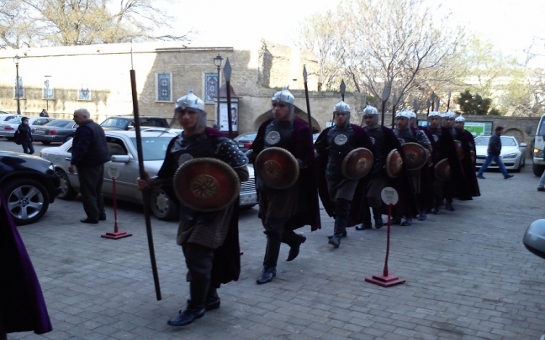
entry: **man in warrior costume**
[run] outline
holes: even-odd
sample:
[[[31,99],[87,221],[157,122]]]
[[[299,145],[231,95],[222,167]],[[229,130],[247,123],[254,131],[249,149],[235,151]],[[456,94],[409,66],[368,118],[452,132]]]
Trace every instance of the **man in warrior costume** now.
[[[259,206],[259,216],[262,220],[267,238],[266,250],[263,263],[263,271],[256,280],[257,284],[264,284],[270,282],[276,275],[276,269],[281,243],[285,243],[291,247],[286,261],[292,261],[298,256],[301,244],[305,242],[305,236],[297,234],[293,231],[305,225],[311,225],[312,232],[320,228],[319,207],[315,167],[315,155],[311,129],[305,122],[294,116],[294,97],[286,88],[274,94],[272,98],[272,108],[273,118],[266,121],[259,127],[257,135],[247,155],[252,159],[265,149],[272,147],[283,148],[293,155],[297,161],[299,168],[299,175],[297,181],[292,186],[285,189],[277,189],[267,186],[257,173],[256,177]]]
[[[433,204],[433,182],[434,174],[432,164],[425,164],[420,170],[421,181],[420,200],[422,200],[422,208],[418,215],[418,219],[422,221],[427,219],[427,213],[432,210]],[[423,127],[418,125],[418,122],[416,113],[411,111],[407,111],[409,115],[410,127],[413,131],[419,130],[423,131],[430,142],[430,145],[428,150],[431,154],[435,146],[435,143],[430,132]]]
[[[393,186],[397,190],[400,197],[400,203],[407,200],[402,198],[409,194],[410,190],[405,180],[406,174],[404,167],[401,175],[396,179],[389,178],[385,169],[387,157],[390,152],[395,149],[402,155],[403,153],[401,146],[392,129],[379,125],[378,110],[371,105],[367,105],[363,111],[364,129],[371,139],[373,146],[374,163],[372,168],[366,178],[365,185],[363,189],[365,193],[365,199],[363,199],[360,209],[362,216],[363,222],[360,226],[356,226],[356,230],[372,229],[371,214],[370,207],[372,211],[376,229],[380,229],[383,225],[382,215],[383,209],[381,194],[382,189],[387,186]]]
[[[180,221],[177,236],[177,242],[182,248],[188,270],[187,279],[190,283],[190,298],[185,309],[168,321],[170,326],[185,326],[202,317],[206,311],[219,308],[221,302],[216,290],[222,284],[238,279],[240,272],[240,253],[238,237],[238,200],[225,208],[210,212],[196,211],[180,204]],[[206,127],[206,114],[204,102],[191,92],[177,100],[175,111],[179,122],[184,130],[180,135],[173,138],[169,144],[164,162],[156,176],[152,179],[146,172],[145,179],[137,179],[139,189],[156,186],[166,187],[172,197],[176,197],[173,191],[173,178],[179,166],[190,159],[203,157],[219,159],[232,167],[242,181],[248,180],[247,158],[240,150],[234,141],[215,129]]]
[[[435,146],[432,152],[433,167],[435,168],[439,162],[444,159],[448,159],[450,170],[450,180],[443,180],[434,176],[433,183],[433,191],[434,201],[432,211],[433,214],[439,214],[441,205],[446,195],[451,191],[449,189],[451,185],[461,186],[465,186],[461,165],[459,161],[454,141],[447,128],[442,127],[442,120],[443,116],[437,111],[431,111],[428,116],[428,126],[426,129],[432,136]]]
[[[452,199],[457,198],[460,200],[471,200],[472,197],[470,181],[471,176],[475,177],[473,182],[477,183],[474,167],[469,166],[467,171],[465,164],[469,165],[471,163],[470,158],[470,147],[462,130],[455,128],[454,123],[456,116],[454,112],[450,111],[445,113],[444,112],[442,123],[455,141],[459,141],[459,146],[461,143],[463,157],[461,160],[459,156],[459,161],[461,168],[461,172],[465,181],[464,185],[461,187],[451,185],[447,188],[447,192],[445,196],[445,208],[450,211],[454,211],[455,210],[452,204]]]
[[[462,132],[465,139],[467,143],[467,148],[470,154],[465,154],[462,164],[463,170],[467,180],[471,193],[472,197],[480,196],[480,191],[475,171],[474,172],[476,161],[476,148],[473,134],[469,131],[464,128],[465,122],[465,118],[461,115],[455,118],[455,127],[457,130]]]
[[[357,180],[346,178],[342,172],[343,161],[349,152],[356,148],[363,147],[372,151],[373,147],[371,140],[363,128],[350,123],[350,106],[343,101],[341,101],[334,106],[333,117],[335,125],[326,129],[319,135],[315,145],[318,157],[319,169],[319,193],[324,207],[329,216],[334,216],[335,222],[333,235],[329,238],[329,242],[335,249],[340,246],[341,238],[347,235],[346,227],[350,226],[349,221],[352,200],[361,201],[361,197],[354,197],[358,183],[364,181],[364,179]],[[358,196],[364,196],[363,190],[358,190]],[[358,205],[353,207],[359,209]],[[351,221],[357,223],[362,221]]]
[[[431,143],[424,132],[418,129],[410,129],[410,113],[407,111],[401,111],[396,116],[396,128],[394,129],[394,133],[401,144],[412,142],[413,143],[418,143],[431,152]],[[416,213],[418,212],[420,216],[425,215],[426,203],[426,199],[424,194],[422,191],[422,182],[421,169],[414,170],[407,170],[408,175],[416,203],[417,212],[416,211],[412,211],[405,206],[405,220],[400,224],[403,226],[408,226],[412,225],[412,216]],[[398,221],[400,216],[396,216]]]

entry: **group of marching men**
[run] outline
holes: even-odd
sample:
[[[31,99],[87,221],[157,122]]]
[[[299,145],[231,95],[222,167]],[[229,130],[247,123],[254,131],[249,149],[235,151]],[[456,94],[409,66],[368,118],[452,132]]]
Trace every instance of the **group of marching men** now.
[[[294,97],[286,88],[272,96],[272,117],[261,124],[250,150],[243,153],[234,141],[215,129],[206,126],[205,103],[191,92],[177,100],[175,112],[184,132],[170,141],[162,167],[153,179],[147,174],[136,181],[141,190],[160,186],[181,200],[177,242],[182,248],[187,268],[190,296],[186,308],[167,322],[173,326],[186,326],[221,305],[217,290],[221,285],[238,279],[240,274],[240,252],[238,236],[238,192],[233,192],[233,200],[211,207],[200,208],[193,203],[202,201],[207,204],[225,196],[219,185],[230,172],[236,182],[249,179],[247,163],[254,163],[259,210],[266,240],[263,268],[256,281],[258,285],[270,282],[275,278],[281,243],[289,245],[288,262],[298,257],[301,245],[306,241],[305,235],[294,233],[297,229],[309,224],[312,231],[321,228],[319,199],[327,212],[335,220],[333,233],[327,242],[338,249],[342,238],[347,236],[347,227],[354,226],[356,230],[370,229],[383,227],[382,215],[387,213],[380,194],[385,187],[394,187],[400,200],[393,208],[393,223],[410,226],[414,218],[424,221],[429,212],[438,214],[443,201],[447,210],[453,211],[452,199],[469,200],[480,194],[474,170],[475,148],[472,135],[463,129],[464,118],[448,113],[430,112],[428,128],[417,127],[415,113],[404,111],[396,114],[394,130],[380,125],[376,108],[368,106],[364,109],[362,126],[351,124],[351,108],[342,100],[334,106],[333,125],[322,132],[314,144],[310,125],[294,115]],[[215,172],[208,169],[218,166],[216,159],[227,169]],[[201,164],[206,165],[198,171],[183,172]]]

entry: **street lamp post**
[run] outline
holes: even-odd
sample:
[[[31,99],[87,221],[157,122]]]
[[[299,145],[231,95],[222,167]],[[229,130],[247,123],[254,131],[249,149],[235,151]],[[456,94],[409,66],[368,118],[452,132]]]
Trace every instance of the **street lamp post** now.
[[[17,114],[19,115],[21,114],[20,105],[20,97],[19,78],[19,60],[20,58],[17,54],[13,59],[14,62],[16,66],[16,91],[15,91],[17,103]]]
[[[219,53],[213,60],[214,64],[217,68],[217,98],[216,96],[217,104],[217,113],[216,122],[217,126],[221,131],[220,124],[220,71],[222,64],[223,58],[222,58]]]

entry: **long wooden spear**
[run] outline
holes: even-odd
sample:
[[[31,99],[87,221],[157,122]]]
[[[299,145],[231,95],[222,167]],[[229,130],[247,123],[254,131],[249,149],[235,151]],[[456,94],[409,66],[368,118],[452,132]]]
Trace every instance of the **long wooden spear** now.
[[[155,287],[156,297],[158,301],[162,299],[156,262],[150,216],[150,192],[147,188],[142,191],[143,199],[143,204],[148,244],[153,275]],[[131,46],[131,66],[130,75],[132,95],[133,109],[136,138],[136,143],[138,155],[138,162],[140,178],[145,178],[144,158],[140,126],[138,102],[136,86],[136,79],[135,72],[133,68],[132,57],[132,44]]]
[[[311,115],[309,98],[309,94],[307,80],[307,76],[306,65],[304,65],[303,72],[304,85],[306,102],[307,111],[309,128],[310,128],[312,132],[312,122]]]

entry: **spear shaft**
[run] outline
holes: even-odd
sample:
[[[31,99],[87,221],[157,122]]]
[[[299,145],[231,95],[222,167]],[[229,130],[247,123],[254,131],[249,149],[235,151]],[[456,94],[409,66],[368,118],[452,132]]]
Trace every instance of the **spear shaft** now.
[[[307,76],[306,65],[304,65],[303,72],[304,86],[306,103],[308,119],[309,128],[311,129],[311,133],[312,131],[312,122],[311,115],[309,98],[309,94],[307,82]]]

